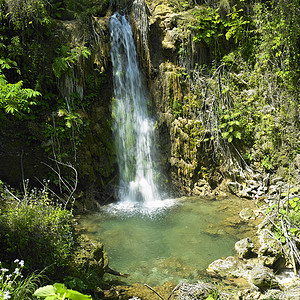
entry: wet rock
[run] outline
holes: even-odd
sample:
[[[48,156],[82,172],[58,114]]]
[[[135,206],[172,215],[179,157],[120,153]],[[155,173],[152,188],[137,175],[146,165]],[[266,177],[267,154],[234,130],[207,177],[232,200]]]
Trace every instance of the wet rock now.
[[[211,195],[212,191],[211,188],[206,180],[198,180],[200,181],[196,182],[192,191],[192,194],[196,196],[206,196]]]
[[[257,287],[260,291],[265,291],[273,287],[278,287],[278,283],[274,274],[272,270],[260,264],[261,265],[257,265],[251,270],[250,274],[250,278],[249,282]]]
[[[80,249],[75,255],[74,261],[71,267],[70,273],[74,274],[73,276],[79,278],[88,274],[92,272],[100,278],[104,275],[108,268],[108,257],[103,244],[97,241],[93,241],[85,237],[81,238],[81,245]]]
[[[113,300],[121,300],[119,299],[125,300],[130,299],[135,300],[142,299],[146,300],[147,299],[158,299],[154,292],[143,284],[131,284],[133,285],[121,286],[114,286],[109,289],[111,290],[104,291],[104,297],[100,299]],[[165,282],[162,286],[151,287],[165,299],[167,299],[172,292],[175,287],[174,283],[169,282]],[[171,299],[176,299],[172,297]]]
[[[300,279],[298,278],[290,285],[284,290],[284,298],[282,299],[300,299]]]
[[[254,247],[253,243],[250,237],[245,238],[235,243],[235,249],[238,254],[240,258],[245,258],[249,257],[254,254],[253,253],[252,251]]]
[[[193,284],[181,283],[179,288],[176,292],[178,299],[192,300],[197,299],[197,300],[206,299],[215,289],[212,284],[204,283],[199,282],[201,283]]]
[[[282,248],[280,243],[275,239],[270,236],[265,229],[264,229],[260,235],[260,242],[261,246],[258,251],[258,253],[259,257],[263,259],[265,265],[268,266],[274,266],[274,265],[279,259],[283,257]]]
[[[220,259],[213,262],[208,266],[207,271],[211,276],[224,278],[229,277],[248,277],[250,272],[247,268],[246,263],[235,257],[231,256],[230,256],[225,259]]]
[[[262,300],[279,299],[288,299],[286,298],[285,297],[284,292],[280,291],[282,290],[274,289],[270,289],[272,290],[268,290],[266,293],[261,295],[259,299]],[[290,299],[295,299],[293,298],[292,298]]]
[[[255,214],[253,210],[254,209],[248,208],[243,208],[245,209],[241,210],[239,214],[240,218],[246,221],[249,221],[251,219],[255,219]]]
[[[234,194],[238,196],[240,196],[240,191],[244,189],[243,188],[241,184],[237,182],[229,182],[228,185],[229,190]]]

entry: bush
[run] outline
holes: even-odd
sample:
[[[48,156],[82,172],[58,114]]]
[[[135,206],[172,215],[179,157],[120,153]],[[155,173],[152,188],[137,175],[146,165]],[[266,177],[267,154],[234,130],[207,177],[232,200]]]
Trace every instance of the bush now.
[[[10,261],[17,257],[26,261],[26,266],[31,270],[41,270],[48,267],[47,274],[51,275],[51,270],[65,266],[71,257],[75,247],[75,233],[72,222],[73,217],[72,213],[64,209],[59,204],[53,205],[46,192],[37,192],[36,190],[29,195],[24,196],[22,200],[18,203],[13,203],[0,211],[0,247],[1,249],[0,260]]]
[[[16,259],[10,270],[4,267],[0,261],[0,299],[23,300],[29,300],[33,298],[31,296],[40,284],[43,278],[43,274],[34,273],[30,274],[25,279],[22,274],[22,270],[24,266],[24,261],[22,260]]]

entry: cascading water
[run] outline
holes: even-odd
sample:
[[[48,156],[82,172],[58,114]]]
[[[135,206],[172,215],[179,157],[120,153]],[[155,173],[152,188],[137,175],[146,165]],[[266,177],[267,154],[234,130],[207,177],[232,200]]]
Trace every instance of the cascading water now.
[[[154,210],[166,206],[170,201],[162,201],[159,193],[154,181],[154,169],[152,157],[152,143],[154,136],[154,126],[153,121],[149,118],[147,110],[147,91],[142,79],[142,75],[138,67],[136,50],[130,25],[125,16],[115,13],[110,20],[111,54],[113,69],[114,99],[113,106],[114,131],[115,135],[120,180],[118,194],[120,201],[118,205],[118,209],[125,209]]]

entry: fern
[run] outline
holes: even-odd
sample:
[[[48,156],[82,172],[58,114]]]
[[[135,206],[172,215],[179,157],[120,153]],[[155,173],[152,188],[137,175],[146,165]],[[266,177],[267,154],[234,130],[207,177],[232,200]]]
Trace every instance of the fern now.
[[[30,112],[30,106],[37,104],[33,99],[41,95],[38,91],[36,91],[27,88],[23,89],[23,81],[20,81],[14,84],[8,83],[5,76],[0,71],[0,109],[4,109],[6,113],[15,115],[14,114],[22,112]]]

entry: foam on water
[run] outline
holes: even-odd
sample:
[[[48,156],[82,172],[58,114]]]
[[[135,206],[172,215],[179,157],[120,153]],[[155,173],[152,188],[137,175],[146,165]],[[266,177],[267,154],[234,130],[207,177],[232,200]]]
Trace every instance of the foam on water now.
[[[110,20],[111,55],[113,68],[114,98],[113,107],[113,116],[114,122],[113,129],[115,137],[116,151],[119,169],[119,177],[120,179],[118,193],[119,203],[112,205],[108,208],[111,212],[121,212],[149,214],[155,213],[171,206],[174,204],[172,200],[163,200],[155,182],[156,173],[154,165],[155,151],[153,144],[155,138],[154,133],[154,121],[148,116],[147,105],[149,102],[147,87],[144,83],[142,72],[139,70],[136,49],[130,24],[125,16],[115,13]]]
[[[108,213],[112,215],[123,217],[127,216],[128,217],[134,215],[142,215],[151,218],[161,214],[170,208],[180,204],[175,199],[153,200],[140,203],[138,202],[134,202],[130,199],[127,200],[124,200],[119,202],[110,204],[106,206],[102,207],[102,211]]]

